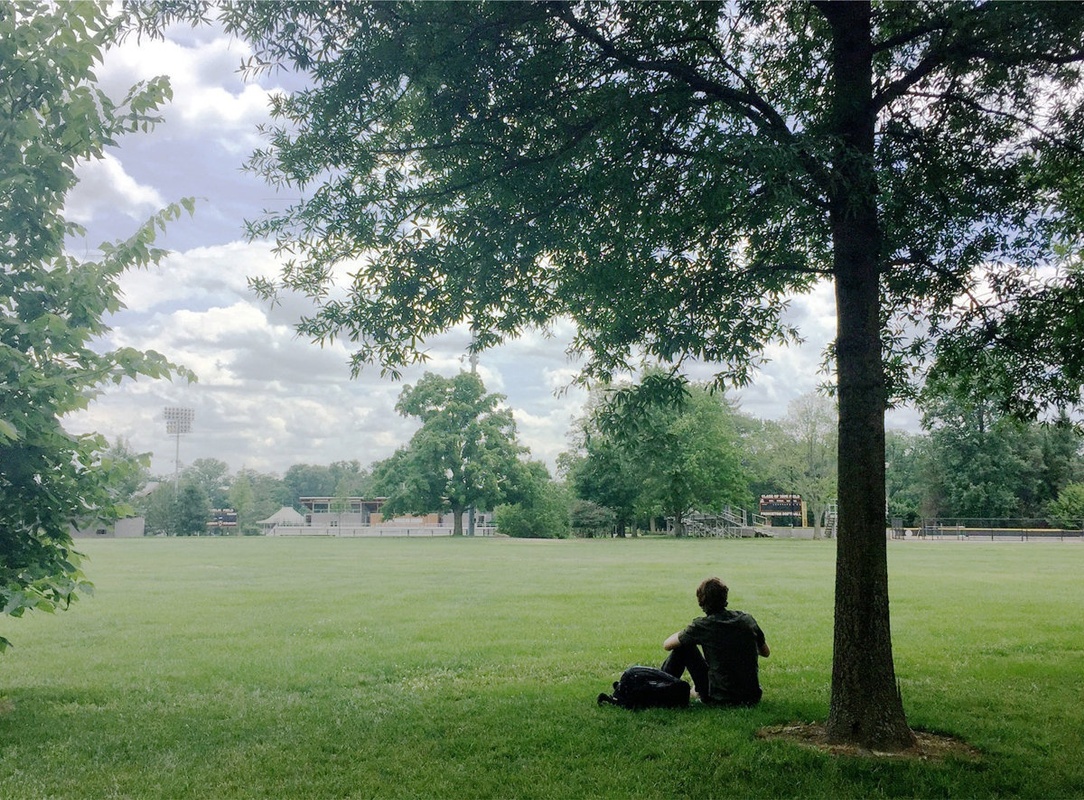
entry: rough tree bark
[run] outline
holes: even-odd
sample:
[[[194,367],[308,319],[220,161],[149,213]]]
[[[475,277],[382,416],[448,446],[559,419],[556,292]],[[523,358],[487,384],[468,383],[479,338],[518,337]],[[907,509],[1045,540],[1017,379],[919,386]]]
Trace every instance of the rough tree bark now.
[[[876,115],[873,105],[871,11],[867,3],[827,3],[820,5],[833,32],[832,70],[834,83],[833,125],[836,136],[830,209],[838,322],[836,350],[839,397],[839,523],[836,574],[832,692],[827,732],[831,741],[857,743],[878,750],[902,750],[913,744],[895,677],[890,634],[886,539],[884,522],[885,464],[884,414],[886,401],[879,312],[879,270],[881,237],[874,166],[874,134]]]

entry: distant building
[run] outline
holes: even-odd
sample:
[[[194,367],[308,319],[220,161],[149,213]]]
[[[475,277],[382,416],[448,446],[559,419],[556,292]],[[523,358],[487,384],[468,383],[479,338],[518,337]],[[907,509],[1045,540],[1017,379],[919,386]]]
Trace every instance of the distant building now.
[[[289,507],[284,507],[267,519],[258,521],[263,533],[270,536],[318,536],[347,537],[420,536],[427,537],[452,535],[453,529],[451,515],[434,513],[419,516],[405,515],[386,519],[382,512],[387,498],[307,496],[299,498],[300,511]],[[494,529],[487,515],[479,513],[476,518],[475,531],[478,536],[493,535]]]
[[[304,522],[310,526],[339,527],[349,527],[363,525],[380,524],[383,520],[380,510],[386,501],[386,498],[365,499],[360,497],[326,497],[315,496],[299,498],[299,503],[304,510]]]

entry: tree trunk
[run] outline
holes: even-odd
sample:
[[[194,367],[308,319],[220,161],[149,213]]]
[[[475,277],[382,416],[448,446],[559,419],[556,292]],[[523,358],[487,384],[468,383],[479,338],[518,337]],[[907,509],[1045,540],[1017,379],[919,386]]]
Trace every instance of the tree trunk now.
[[[453,521],[453,536],[464,536],[463,519],[464,509],[460,508],[452,509]]]
[[[885,517],[885,452],[884,415],[886,400],[881,339],[879,272],[881,239],[875,173],[873,168],[875,112],[872,102],[871,10],[868,3],[827,3],[820,5],[833,30],[833,125],[836,138],[830,206],[838,322],[836,352],[839,404],[838,530],[832,683],[827,732],[830,740],[885,751],[903,750],[913,744],[894,673],[890,631]]]

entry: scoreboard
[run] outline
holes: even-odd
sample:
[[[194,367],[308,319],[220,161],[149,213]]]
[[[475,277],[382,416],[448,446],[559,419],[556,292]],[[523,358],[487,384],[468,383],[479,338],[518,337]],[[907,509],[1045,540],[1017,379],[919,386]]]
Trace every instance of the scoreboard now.
[[[773,523],[782,523],[784,518],[793,518],[792,524],[804,525],[804,504],[801,495],[793,494],[769,494],[760,496],[759,503],[759,513],[763,516],[770,518]]]

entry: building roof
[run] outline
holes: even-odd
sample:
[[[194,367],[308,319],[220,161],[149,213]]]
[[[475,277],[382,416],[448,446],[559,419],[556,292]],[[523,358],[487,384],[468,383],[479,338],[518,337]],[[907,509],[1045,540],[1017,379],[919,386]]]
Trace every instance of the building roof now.
[[[301,514],[291,507],[283,506],[280,510],[267,519],[259,521],[259,525],[296,524],[300,525],[305,523],[305,519]]]

